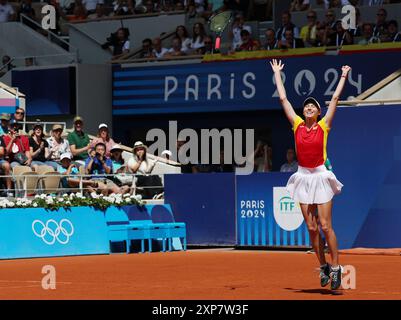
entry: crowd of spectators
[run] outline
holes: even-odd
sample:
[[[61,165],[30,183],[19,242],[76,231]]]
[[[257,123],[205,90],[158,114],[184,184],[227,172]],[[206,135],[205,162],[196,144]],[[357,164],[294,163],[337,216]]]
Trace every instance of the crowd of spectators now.
[[[61,183],[63,188],[79,188],[80,178],[73,175],[82,174],[87,175],[82,182],[83,188],[90,192],[99,192],[104,194],[115,193],[123,194],[132,191],[132,180],[127,183],[123,183],[118,179],[118,175],[123,173],[150,174],[157,162],[147,157],[147,148],[142,142],[138,142],[134,145],[132,158],[125,164],[122,156],[123,148],[112,139],[107,125],[103,123],[99,125],[98,136],[91,141],[88,134],[84,130],[84,122],[81,116],[74,117],[74,130],[67,134],[62,134],[65,130],[61,124],[54,124],[47,139],[45,134],[43,124],[39,122],[33,125],[29,133],[23,132],[23,127],[25,112],[23,108],[17,108],[14,114],[1,114],[0,137],[0,168],[3,176],[2,183],[3,196],[14,197],[14,181],[11,177],[16,167],[30,167],[32,171],[39,172],[42,166],[52,167],[52,172],[62,175]],[[161,186],[161,181],[157,176],[151,182],[142,180],[142,185],[154,185]],[[151,190],[146,192],[156,192]]]

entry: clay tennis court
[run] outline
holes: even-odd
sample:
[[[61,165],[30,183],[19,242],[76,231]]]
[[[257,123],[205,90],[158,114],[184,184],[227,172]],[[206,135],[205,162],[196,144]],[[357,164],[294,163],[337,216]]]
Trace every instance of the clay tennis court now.
[[[401,279],[397,271],[401,269],[401,255],[366,255],[342,254],[340,258],[343,265],[352,265],[357,269],[356,290],[340,290],[334,296],[329,290],[320,288],[314,255],[303,252],[249,251],[226,249],[192,250],[184,252],[141,254],[122,254],[34,259],[6,260],[0,261],[0,299],[328,299],[401,299]],[[41,288],[42,270],[43,265],[54,265],[57,273],[57,286],[55,290],[45,290]]]

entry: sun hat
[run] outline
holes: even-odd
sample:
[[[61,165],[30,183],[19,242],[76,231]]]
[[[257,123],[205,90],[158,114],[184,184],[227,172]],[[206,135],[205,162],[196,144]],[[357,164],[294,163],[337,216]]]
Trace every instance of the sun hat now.
[[[166,155],[168,155],[170,158],[172,156],[172,152],[169,150],[164,150],[161,154],[161,156]]]
[[[52,131],[55,131],[60,129],[63,130],[63,126],[59,124],[55,124],[54,126],[53,124]]]
[[[101,123],[98,128],[99,130],[103,128],[108,128],[107,124],[103,123]]]
[[[139,148],[143,148],[143,149],[147,150],[147,146],[142,143],[144,142],[138,141],[134,143],[134,146],[132,152],[135,153],[135,150]]]
[[[11,115],[7,113],[2,113],[0,116],[0,120],[3,120],[10,121],[11,117]]]
[[[80,116],[76,116],[73,121],[74,124],[79,121],[82,122],[83,122],[83,118]]]
[[[116,150],[120,150],[123,151],[122,147],[120,146],[122,145],[116,144],[112,146],[110,150],[110,152],[112,152]]]

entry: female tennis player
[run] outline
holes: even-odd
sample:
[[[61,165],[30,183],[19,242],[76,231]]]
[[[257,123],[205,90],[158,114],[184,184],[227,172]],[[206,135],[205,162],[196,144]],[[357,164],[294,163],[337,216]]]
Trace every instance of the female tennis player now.
[[[326,148],[328,135],[340,96],[344,86],[350,67],[343,66],[340,80],[332,97],[326,115],[318,122],[321,111],[318,101],[312,97],[308,97],[303,104],[303,113],[304,119],[297,115],[287,97],[280,73],[285,66],[274,58],[270,63],[273,70],[277,88],[282,106],[287,117],[293,127],[298,164],[298,171],[289,178],[287,185],[287,189],[294,201],[300,204],[301,210],[308,228],[312,246],[320,263],[320,273],[321,287],[326,286],[331,280],[331,289],[336,291],[341,285],[341,267],[338,260],[337,240],[332,225],[332,199],[334,195],[340,193],[343,186],[336,178],[333,172],[328,170],[324,164],[327,158]],[[332,262],[331,267],[326,261],[324,250],[324,244],[319,229],[319,223],[329,246]],[[316,217],[316,208],[318,212]]]

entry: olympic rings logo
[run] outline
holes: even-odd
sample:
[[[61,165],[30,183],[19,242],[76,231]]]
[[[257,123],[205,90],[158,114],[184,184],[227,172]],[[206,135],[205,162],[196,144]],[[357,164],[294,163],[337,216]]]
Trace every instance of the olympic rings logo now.
[[[47,245],[53,245],[57,241],[61,244],[67,244],[74,232],[74,228],[72,223],[66,219],[62,219],[58,224],[54,219],[50,219],[45,223],[39,220],[34,220],[32,224],[32,230],[35,235],[43,240]]]

